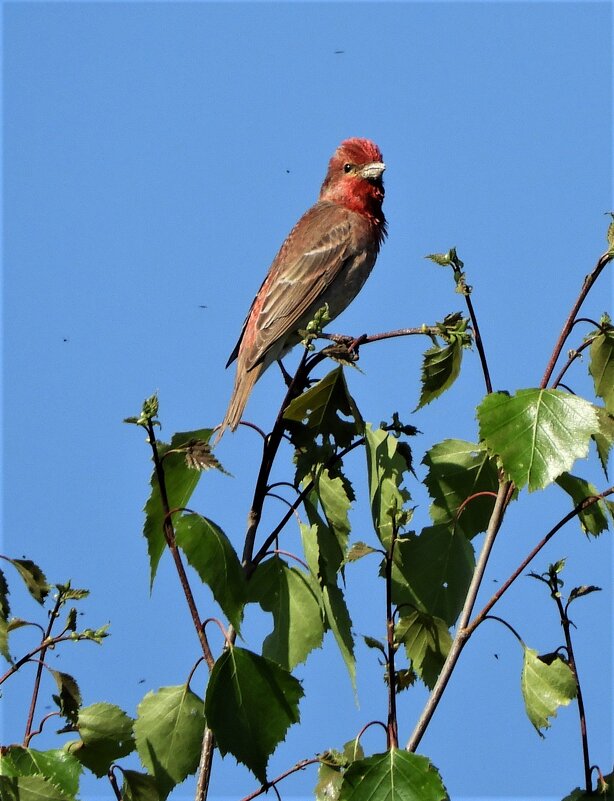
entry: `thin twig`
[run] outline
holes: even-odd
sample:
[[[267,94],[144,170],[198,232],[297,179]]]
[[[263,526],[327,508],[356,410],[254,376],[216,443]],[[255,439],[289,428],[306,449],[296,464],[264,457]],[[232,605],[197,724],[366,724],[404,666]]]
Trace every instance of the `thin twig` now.
[[[513,486],[511,482],[505,482],[500,484],[495,505],[491,514],[486,535],[458,623],[456,633],[448,655],[435,685],[411,736],[406,746],[406,750],[414,752],[419,744],[434,713],[439,703],[462,650],[469,636],[465,628],[470,618],[487,562],[497,534],[503,521],[504,514],[512,494]]]
[[[112,788],[117,800],[118,801],[123,801],[123,797],[115,776],[114,771],[114,766],[112,765],[109,769],[107,775]]]
[[[194,597],[176,542],[167,491],[164,471],[158,450],[153,423],[148,420],[147,429],[149,436],[149,442],[152,452],[154,467],[164,514],[163,530],[166,542],[171,553],[179,579],[205,659],[210,670],[212,670],[215,660],[202,625]]]
[[[472,633],[509,588],[526,569],[535,557],[561,528],[585,509],[614,493],[613,485],[598,495],[584,499],[571,511],[556,523],[520,564],[510,576],[493,595],[483,608],[466,628],[469,637]]]
[[[482,339],[478,325],[477,317],[469,294],[464,294],[467,307],[471,320],[474,333],[474,338],[479,356],[485,383],[487,394],[492,393],[492,385]]]
[[[49,616],[49,620],[47,628],[43,636],[40,649],[40,659],[37,666],[33,688],[32,696],[25,729],[24,738],[24,747],[27,747],[30,737],[37,702],[40,689],[40,685],[45,657],[48,649],[51,644],[51,632],[59,613],[63,600],[62,592],[58,589],[58,594],[53,608]]]
[[[592,793],[592,783],[585,709],[580,681],[571,638],[571,622],[568,616],[566,608],[564,608],[558,591],[554,591],[554,587],[551,584],[552,596],[558,608],[561,623],[564,633],[569,666],[575,677],[577,693],[577,703],[579,716],[586,792],[590,796]]]
[[[576,349],[572,353],[565,364],[561,369],[559,373],[552,383],[552,388],[557,388],[561,383],[564,375],[576,359],[578,359],[582,352],[591,345],[596,338],[596,336],[589,338]]]
[[[259,789],[244,797],[241,801],[249,801],[267,792],[269,788],[274,788],[276,784],[294,773],[304,769],[309,765],[318,763],[321,761],[319,757],[306,759],[299,762],[293,767],[274,779],[261,786]]]
[[[573,326],[580,308],[585,299],[601,272],[614,257],[614,252],[606,251],[599,258],[592,272],[586,276],[580,292],[575,302],[563,327],[556,343],[540,385],[542,389],[547,387],[565,342]]]

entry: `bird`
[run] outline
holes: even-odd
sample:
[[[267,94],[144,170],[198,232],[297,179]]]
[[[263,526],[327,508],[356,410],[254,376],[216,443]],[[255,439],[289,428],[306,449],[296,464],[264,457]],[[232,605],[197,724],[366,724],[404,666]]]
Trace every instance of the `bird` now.
[[[387,234],[386,220],[382,208],[384,196],[383,175],[386,168],[379,146],[367,138],[348,138],[339,145],[332,156],[316,203],[303,214],[284,241],[251,305],[237,343],[226,365],[237,362],[234,386],[225,416],[218,429],[217,442],[228,427],[233,431],[237,428],[254,385],[264,371],[301,340],[299,330],[305,328],[316,312],[327,304],[329,320],[334,319],[348,306],[361,289],[373,268],[381,246]]]

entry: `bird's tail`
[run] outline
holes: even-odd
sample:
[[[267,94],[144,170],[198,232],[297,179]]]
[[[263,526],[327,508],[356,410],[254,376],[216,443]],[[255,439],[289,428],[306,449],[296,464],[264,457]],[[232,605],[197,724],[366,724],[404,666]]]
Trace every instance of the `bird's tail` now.
[[[238,364],[233,392],[223,421],[219,427],[216,438],[215,443],[219,441],[227,428],[234,432],[239,424],[248,399],[251,392],[262,371],[262,365],[260,364],[247,371]]]

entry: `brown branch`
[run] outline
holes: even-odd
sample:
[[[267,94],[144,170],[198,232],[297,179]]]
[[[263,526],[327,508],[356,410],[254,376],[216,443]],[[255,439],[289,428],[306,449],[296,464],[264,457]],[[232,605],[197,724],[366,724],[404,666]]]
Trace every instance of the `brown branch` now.
[[[477,627],[509,588],[524,571],[535,557],[561,528],[585,509],[614,493],[613,485],[597,496],[586,498],[560,520],[550,530],[532,550],[511,575],[502,585],[467,627],[467,635],[470,636]]]
[[[435,685],[420,717],[406,746],[406,750],[414,752],[419,744],[442,697],[448,682],[469,636],[466,629],[495,539],[503,520],[504,514],[513,492],[513,485],[510,481],[500,484],[495,505],[491,515],[483,546],[474,571],[472,579],[458,623],[456,633],[448,655]]]
[[[63,600],[62,592],[58,589],[58,594],[53,608],[49,616],[49,622],[45,632],[39,649],[40,655],[36,671],[31,701],[27,719],[23,743],[26,748],[30,739],[34,716],[39,693],[45,656],[49,647],[52,643],[51,636],[52,629],[57,619]]]
[[[146,427],[149,437],[149,443],[152,450],[152,455],[164,516],[163,531],[166,542],[172,556],[179,579],[205,659],[210,670],[212,670],[215,660],[211,650],[204,630],[201,624],[201,620],[187,575],[176,542],[174,529],[166,485],[164,470],[158,450],[153,423],[150,419]]]
[[[262,785],[259,789],[244,797],[241,801],[249,801],[267,792],[271,788],[275,788],[275,785],[281,781],[294,773],[304,769],[309,765],[318,763],[321,761],[319,757],[306,759],[299,762],[293,767],[274,779]]]
[[[482,339],[478,325],[477,317],[474,310],[470,295],[464,293],[464,296],[471,320],[474,333],[474,337],[479,357],[485,382],[486,390],[488,394],[492,393],[492,385]]]
[[[583,285],[577,298],[562,329],[558,339],[556,343],[540,385],[542,389],[547,387],[566,340],[573,327],[578,313],[586,297],[602,271],[614,257],[614,251],[606,251],[599,258],[592,272],[585,277]]]

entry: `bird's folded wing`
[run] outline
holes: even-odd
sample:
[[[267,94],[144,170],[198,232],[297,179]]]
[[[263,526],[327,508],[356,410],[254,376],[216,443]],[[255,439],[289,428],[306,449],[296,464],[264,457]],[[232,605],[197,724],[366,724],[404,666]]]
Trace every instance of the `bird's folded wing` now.
[[[278,254],[252,306],[245,322],[241,336],[229,363],[236,357],[251,316],[256,315],[255,335],[244,366],[249,370],[263,360],[269,348],[295,330],[305,315],[340,273],[347,261],[355,256],[352,238],[351,221],[346,210],[332,204],[321,204],[310,209],[299,222]]]

